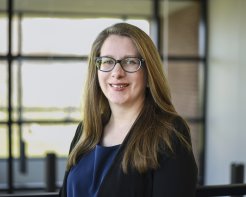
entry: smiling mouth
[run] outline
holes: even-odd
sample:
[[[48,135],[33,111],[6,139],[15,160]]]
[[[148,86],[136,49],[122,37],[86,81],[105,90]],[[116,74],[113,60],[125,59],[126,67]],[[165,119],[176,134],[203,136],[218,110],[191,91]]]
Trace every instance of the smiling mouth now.
[[[118,88],[123,88],[128,86],[128,84],[110,84],[111,87]]]

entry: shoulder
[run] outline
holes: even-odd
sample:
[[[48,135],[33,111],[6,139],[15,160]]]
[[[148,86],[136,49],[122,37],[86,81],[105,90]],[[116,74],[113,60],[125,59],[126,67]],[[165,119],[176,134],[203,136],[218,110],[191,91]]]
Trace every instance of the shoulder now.
[[[182,117],[178,116],[174,118],[172,122],[173,126],[173,133],[172,137],[178,141],[176,142],[182,143],[180,144],[185,143],[187,145],[191,145],[191,142],[190,129],[188,125],[184,119]]]
[[[178,154],[186,152],[189,153],[189,151],[192,155],[192,146],[190,132],[189,126],[183,118],[179,116],[174,116],[176,117],[171,117],[167,118],[167,129],[162,132],[166,133],[164,135],[165,139],[160,141],[160,148],[159,150],[161,155],[166,155],[167,158],[175,156]]]
[[[173,118],[172,123],[175,129],[176,129],[180,132],[184,134],[187,134],[187,131],[189,134],[189,128],[185,120],[180,116],[175,116],[177,117]]]
[[[189,127],[186,122],[182,117],[176,116],[171,122],[173,129],[173,130],[170,136],[170,140],[172,145],[172,149],[173,150],[169,151],[166,149],[162,149],[162,150],[159,154],[159,159],[160,165],[165,164],[166,166],[166,162],[171,163],[170,168],[175,166],[176,165],[180,167],[179,165],[183,165],[181,166],[183,167],[187,165],[187,169],[190,167],[196,171],[196,163],[195,161],[193,152],[191,139]]]
[[[70,149],[69,152],[73,151],[72,150],[79,140],[82,134],[83,128],[83,124],[84,123],[80,122],[77,127],[76,132],[75,130],[75,134],[72,141],[70,145]]]
[[[173,119],[172,123],[175,130],[171,135],[171,139],[173,146],[173,152],[171,153],[165,150],[161,151],[158,156],[159,163],[159,167],[154,171],[154,193],[156,193],[156,196],[162,194],[166,196],[179,196],[177,197],[184,196],[195,196],[195,191],[197,180],[198,170],[196,162],[193,154],[190,136],[190,132],[188,127],[183,119],[178,117],[178,118]],[[161,185],[167,185],[167,187],[161,187]]]

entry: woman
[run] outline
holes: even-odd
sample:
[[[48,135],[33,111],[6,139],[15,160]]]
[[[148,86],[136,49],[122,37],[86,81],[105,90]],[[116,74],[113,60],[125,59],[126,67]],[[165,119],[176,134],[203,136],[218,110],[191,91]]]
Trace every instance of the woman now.
[[[159,54],[149,36],[137,27],[126,23],[119,23],[107,28],[99,34],[93,44],[89,60],[89,68],[85,91],[84,115],[83,120],[79,125],[71,145],[63,186],[60,191],[60,196],[65,197],[83,196],[88,197],[94,196],[101,197],[194,197],[195,195],[197,176],[197,168],[193,154],[188,126],[182,117],[178,115],[171,101],[169,88],[163,71],[162,64]]]

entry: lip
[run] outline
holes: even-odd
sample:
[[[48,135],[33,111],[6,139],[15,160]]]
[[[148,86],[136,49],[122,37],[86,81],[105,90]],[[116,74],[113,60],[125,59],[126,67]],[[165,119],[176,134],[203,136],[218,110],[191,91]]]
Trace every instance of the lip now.
[[[109,86],[115,89],[116,90],[122,90],[129,86],[129,84],[127,83],[109,83]]]

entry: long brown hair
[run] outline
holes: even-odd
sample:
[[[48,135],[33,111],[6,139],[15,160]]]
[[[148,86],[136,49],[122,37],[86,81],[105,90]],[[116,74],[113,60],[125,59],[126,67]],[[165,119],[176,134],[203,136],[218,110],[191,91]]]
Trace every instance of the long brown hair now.
[[[69,168],[74,165],[75,165],[79,157],[93,149],[100,141],[104,126],[110,118],[111,111],[107,99],[104,95],[99,86],[97,71],[95,64],[95,57],[100,56],[101,47],[108,36],[113,35],[127,36],[132,40],[137,48],[140,55],[145,61],[145,66],[147,82],[147,86],[145,102],[142,111],[131,130],[131,134],[125,147],[122,162],[122,167],[125,173],[129,166],[135,168],[140,172],[144,172],[149,169],[154,169],[158,167],[158,153],[162,147],[171,152],[173,151],[173,144],[171,139],[174,134],[189,147],[189,144],[175,128],[173,122],[178,116],[188,130],[188,127],[184,120],[178,115],[171,101],[169,87],[166,78],[164,74],[162,62],[158,52],[151,39],[146,33],[137,27],[126,23],[119,23],[105,29],[101,32],[93,43],[88,63],[89,63],[88,73],[85,88],[85,96],[83,112],[83,132],[78,142],[69,155],[67,167]]]

